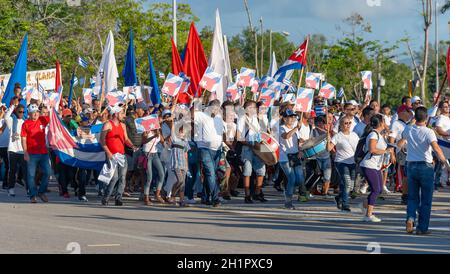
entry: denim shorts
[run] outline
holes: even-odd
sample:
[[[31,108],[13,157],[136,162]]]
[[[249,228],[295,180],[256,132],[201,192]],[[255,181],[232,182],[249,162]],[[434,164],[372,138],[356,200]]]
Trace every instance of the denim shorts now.
[[[326,158],[328,159],[316,159],[319,167],[323,174],[324,180],[325,181],[329,182],[331,180],[332,170],[331,162],[330,158]]]
[[[242,151],[241,159],[244,163],[243,174],[243,176],[248,177],[252,175],[252,170],[254,170],[257,176],[265,176],[265,163],[255,154],[254,153],[251,148],[247,146],[243,146]]]

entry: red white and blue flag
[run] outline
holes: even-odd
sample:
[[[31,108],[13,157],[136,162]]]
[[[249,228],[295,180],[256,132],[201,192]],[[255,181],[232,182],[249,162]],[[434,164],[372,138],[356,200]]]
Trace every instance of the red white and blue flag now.
[[[363,88],[368,90],[372,90],[373,89],[372,76],[372,72],[370,71],[363,71],[361,72],[362,80],[364,84]]]
[[[182,93],[186,93],[188,90],[191,82],[190,81],[190,77],[189,77],[182,72],[180,72],[179,75],[179,77],[183,78],[183,82],[181,86],[180,91]]]
[[[329,84],[326,82],[324,82],[319,92],[319,96],[320,96],[327,99],[331,98],[335,96],[336,91],[335,87],[330,84]]]
[[[168,95],[174,97],[179,93],[184,80],[182,78],[171,73],[169,73],[163,86],[162,91],[163,93]]]
[[[261,89],[261,94],[259,98],[259,101],[263,102],[263,104],[267,107],[269,107],[273,105],[275,99],[275,95],[276,95],[274,91],[270,89],[266,88],[262,88],[264,89]]]
[[[266,75],[261,79],[260,84],[260,89],[267,88],[268,88],[276,81],[271,77]]]
[[[258,78],[255,78],[253,81],[252,85],[251,86],[251,92],[253,93],[257,93],[259,89],[259,82]]]
[[[234,102],[234,101],[238,100],[240,96],[241,96],[240,91],[236,83],[231,83],[228,87],[226,93],[227,98],[232,101]]]
[[[159,119],[157,114],[153,114],[142,118],[135,119],[135,123],[138,134],[145,132],[150,132],[148,131],[159,129],[160,127]]]
[[[447,66],[447,75],[448,79],[447,80],[449,88],[450,88],[450,44],[449,46],[447,56],[446,64]]]
[[[110,91],[109,93],[108,91],[106,98],[108,101],[108,105],[111,106],[115,105],[119,103],[125,103],[127,99],[128,95],[125,93],[121,91]]]
[[[321,73],[317,73],[307,72],[306,75],[306,82],[305,84],[306,88],[317,89],[319,89],[320,85],[320,82],[322,78],[323,77]]]
[[[84,103],[87,104],[91,105],[92,103],[92,96],[93,90],[90,88],[83,88],[82,93],[83,93]]]
[[[237,84],[242,87],[251,87],[255,78],[256,74],[256,71],[254,70],[243,67],[242,67],[238,76],[238,79]]]
[[[291,78],[294,71],[294,70],[298,70],[304,68],[302,67],[306,66],[307,60],[307,55],[309,40],[309,36],[299,47],[277,71],[274,77],[277,81],[281,82],[285,79],[289,79]]]
[[[222,79],[222,75],[213,71],[214,70],[209,67],[208,66],[199,84],[202,88],[207,90],[211,92],[215,92],[218,86]]]
[[[295,108],[294,109],[295,111],[304,112],[310,112],[312,108],[312,105],[314,97],[314,89],[300,88],[297,95]]]

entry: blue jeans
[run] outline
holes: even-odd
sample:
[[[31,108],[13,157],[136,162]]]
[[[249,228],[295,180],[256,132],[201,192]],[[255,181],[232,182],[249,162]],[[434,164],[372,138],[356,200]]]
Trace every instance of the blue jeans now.
[[[48,154],[29,154],[30,159],[27,164],[28,168],[27,180],[29,192],[31,199],[37,195],[37,191],[35,181],[35,176],[37,167],[40,166],[42,172],[42,176],[38,194],[43,194],[47,191],[49,173],[50,167],[49,162],[49,158]]]
[[[219,201],[218,192],[219,192],[218,188],[216,175],[216,171],[218,164],[219,158],[220,160],[221,149],[216,151],[204,148],[199,148],[201,162],[203,166],[206,184],[204,186],[204,191],[203,200],[208,201],[211,195],[211,202],[215,202]]]
[[[416,220],[416,211],[419,215],[417,229],[423,232],[428,231],[431,214],[432,201],[434,188],[434,168],[432,164],[424,162],[408,162],[407,167],[408,179],[408,195],[407,216],[407,220],[411,219]]]
[[[126,183],[127,164],[126,160],[125,163],[124,168],[117,164],[116,170],[114,173],[113,177],[110,182],[106,187],[106,189],[104,194],[104,198],[107,202],[108,201],[114,190],[117,189],[115,197],[115,201],[120,200],[121,202],[124,191]]]
[[[339,190],[339,196],[342,202],[343,207],[348,207],[349,195],[349,194],[352,189],[355,180],[356,166],[355,164],[348,164],[336,162],[335,164],[340,177]]]
[[[164,183],[165,174],[163,166],[157,153],[149,153],[147,159],[147,180],[145,181],[144,188],[144,195],[149,195],[150,189],[151,184],[153,179],[153,167],[154,167],[158,174],[158,178],[157,187],[158,190],[161,190]]]
[[[285,196],[286,200],[291,200],[294,192],[295,187],[304,184],[305,179],[304,178],[302,167],[301,165],[295,167],[291,167],[288,162],[280,162],[280,165],[288,181],[285,190]]]

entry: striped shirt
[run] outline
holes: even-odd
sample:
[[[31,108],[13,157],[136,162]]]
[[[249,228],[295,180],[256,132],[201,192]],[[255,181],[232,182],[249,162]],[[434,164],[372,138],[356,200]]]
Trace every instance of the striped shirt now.
[[[174,170],[178,169],[187,171],[188,169],[188,164],[187,153],[190,149],[189,143],[184,139],[186,138],[181,139],[173,134],[171,135],[172,139],[171,160],[171,168]],[[179,147],[183,147],[183,149],[181,148]]]

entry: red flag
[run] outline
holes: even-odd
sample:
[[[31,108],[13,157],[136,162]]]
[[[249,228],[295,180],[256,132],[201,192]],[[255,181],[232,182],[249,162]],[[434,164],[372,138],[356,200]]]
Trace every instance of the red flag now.
[[[55,86],[55,92],[59,92],[59,89],[62,84],[61,74],[61,70],[59,60],[57,60],[56,63],[56,69]],[[60,109],[63,109],[63,101],[61,97],[60,104]],[[61,95],[62,97],[62,94]]]
[[[448,76],[447,81],[450,89],[450,44],[449,46],[447,56],[447,78]]]
[[[193,22],[191,25],[187,44],[184,63],[184,71],[189,78],[190,76],[191,84],[188,92],[192,95],[200,96],[202,95],[198,89],[201,79],[208,66],[208,64],[200,38]],[[179,97],[179,103],[190,103],[189,95],[182,93]]]
[[[78,148],[78,146],[67,130],[62,124],[57,115],[55,109],[52,109],[50,115],[50,119],[48,137],[49,143],[51,147],[55,150],[60,150],[64,151],[69,150],[74,148]]]
[[[180,72],[184,72],[183,66],[177,47],[174,42],[173,38],[171,39],[172,45],[172,73],[176,75],[179,75]]]

